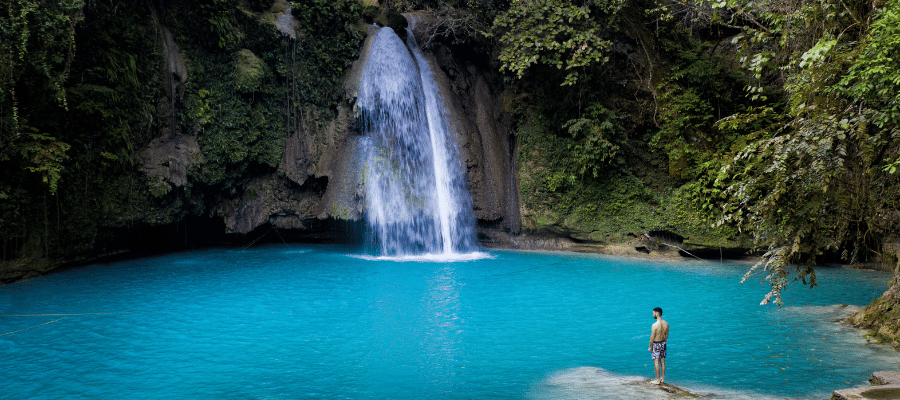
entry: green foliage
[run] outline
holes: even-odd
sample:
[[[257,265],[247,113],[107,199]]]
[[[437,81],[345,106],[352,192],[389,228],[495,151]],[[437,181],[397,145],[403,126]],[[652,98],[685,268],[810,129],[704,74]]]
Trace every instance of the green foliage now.
[[[357,0],[304,0],[292,3],[292,13],[296,17],[307,34],[298,41],[293,58],[294,64],[289,68],[286,64],[282,73],[293,75],[297,85],[299,101],[314,104],[321,107],[333,107],[342,95],[341,89],[344,73],[358,56],[363,37],[355,25],[361,17],[362,7]]]
[[[203,102],[210,108],[204,116],[205,123],[203,133],[197,138],[207,163],[203,167],[202,181],[208,184],[216,184],[245,175],[249,166],[255,164],[277,167],[282,155],[284,138],[286,129],[284,115],[278,113],[277,100],[271,99],[253,104],[228,91],[226,84],[211,85],[211,96]],[[226,182],[231,186],[234,182]]]
[[[299,122],[300,109],[310,104],[328,110],[342,97],[341,83],[344,71],[357,56],[361,38],[355,26],[362,8],[357,1],[309,1],[293,2],[292,9],[305,31],[296,41],[281,35],[272,25],[268,25],[240,10],[231,10],[232,24],[244,34],[232,47],[244,47],[231,54],[203,46],[186,46],[192,78],[188,84],[186,106],[181,115],[182,123],[203,128],[198,140],[206,163],[190,175],[200,183],[223,189],[225,194],[237,193],[250,175],[260,168],[272,169],[278,166],[282,156],[284,139]],[[189,26],[178,26],[175,34],[190,35]]]
[[[755,269],[764,268],[771,290],[762,302],[781,303],[781,291],[793,280],[816,284],[812,266],[826,253],[839,255],[851,263],[863,260],[876,253],[884,238],[900,227],[897,214],[900,191],[897,178],[885,173],[898,157],[897,97],[898,65],[891,55],[899,51],[897,1],[888,1],[880,11],[878,3],[812,0],[780,4],[738,0],[719,1],[674,1],[661,4],[657,15],[688,14],[692,30],[731,31],[730,43],[737,49],[735,60],[746,72],[745,92],[748,101],[719,111],[726,117],[709,118],[710,108],[703,105],[706,99],[715,98],[717,90],[696,91],[701,82],[689,84],[679,77],[676,82],[686,90],[662,97],[660,140],[665,145],[679,142],[672,139],[676,133],[704,130],[722,136],[705,135],[722,150],[712,151],[693,146],[703,157],[693,157],[693,172],[701,177],[683,187],[701,209],[719,212],[718,227],[732,226],[751,234],[760,248],[768,249]]]
[[[309,33],[318,36],[325,36],[330,32],[355,31],[354,25],[361,16],[362,6],[358,0],[302,0],[292,2],[292,13]]]
[[[284,108],[285,87],[274,82],[274,77],[265,72],[267,67],[263,60],[249,50],[238,52],[233,58],[228,53],[204,51],[195,47],[190,58],[197,61],[191,64],[192,80],[188,83],[186,107],[181,115],[181,120],[189,126],[202,126],[198,141],[206,163],[194,178],[207,185],[223,185],[231,192],[237,190],[241,181],[250,171],[254,165],[276,167],[282,155],[283,139],[288,133],[286,125],[288,118]],[[277,61],[276,53],[261,53],[271,61]]]
[[[731,146],[739,136],[736,132],[718,129],[713,123],[720,115],[727,115],[745,106],[731,94],[739,90],[743,82],[743,76],[727,69],[723,60],[709,52],[709,45],[688,36],[685,30],[675,27],[673,38],[660,40],[666,49],[673,53],[674,62],[670,72],[658,87],[659,100],[659,129],[649,140],[650,147],[663,151],[667,156],[669,174],[673,177],[688,180],[704,174],[706,170],[724,155],[732,151]]]
[[[223,49],[232,49],[238,45],[243,39],[243,34],[240,29],[236,20],[237,4],[237,0],[205,0],[196,5],[199,7],[200,21],[205,22],[205,35],[203,36],[208,44],[214,44]]]
[[[61,174],[62,166],[67,157],[65,153],[71,147],[67,144],[49,136],[35,133],[32,137],[35,141],[28,143],[22,144],[22,152],[26,159],[30,159],[31,165],[25,168],[32,172],[37,172],[41,174],[43,182],[48,184],[50,194],[56,193]]]
[[[511,71],[521,78],[530,67],[537,64],[543,64],[565,70],[566,74],[563,85],[572,85],[578,80],[579,70],[589,65],[607,62],[610,42],[603,39],[603,26],[593,14],[615,14],[624,3],[614,0],[595,4],[593,8],[587,5],[577,6],[566,0],[535,0],[513,2],[507,11],[497,16],[493,27],[494,33],[502,47],[499,57],[501,64],[501,71]]]
[[[879,20],[873,24],[864,44],[847,44],[827,34],[801,55],[787,87],[790,92],[790,114],[780,118],[788,120],[787,124],[773,124],[755,141],[751,141],[723,171],[735,182],[728,186],[730,205],[724,219],[751,230],[759,242],[771,248],[759,265],[770,271],[766,278],[773,288],[763,301],[773,299],[780,305],[780,292],[791,278],[785,267],[800,262],[811,264],[825,251],[838,252],[847,262],[859,262],[879,248],[884,238],[900,227],[900,218],[896,217],[900,187],[896,178],[882,173],[879,167],[887,155],[897,157],[898,122],[891,115],[896,102],[892,91],[879,94],[876,88],[891,84],[891,79],[885,76],[884,61],[870,45],[881,31]],[[815,285],[815,276],[804,266],[797,264],[793,280],[810,278],[810,285]],[[873,58],[862,57],[858,54],[871,54]]]
[[[602,104],[596,102],[590,104],[580,118],[570,119],[556,126],[557,122],[552,122],[539,114],[530,116],[523,124],[519,131],[519,139],[525,148],[535,149],[541,152],[552,172],[546,175],[546,183],[550,191],[563,190],[581,180],[598,178],[616,162],[620,144],[624,142],[625,135],[621,125],[621,116],[605,108]]]
[[[29,74],[35,74],[41,82],[33,88],[45,90],[61,104],[66,103],[63,85],[68,76],[74,50],[75,25],[82,19],[83,0],[56,1],[48,3],[30,0],[11,0],[0,13],[0,54],[0,87],[12,89],[20,79]],[[15,107],[15,93],[2,93],[3,114],[12,111],[14,115],[4,115],[2,130],[16,131],[16,125],[6,117],[16,118],[15,110],[6,107]]]
[[[6,162],[5,170],[11,172],[22,169],[40,174],[42,180],[52,193],[56,191],[65,154],[70,144],[40,132],[45,131],[31,103],[36,103],[67,107],[66,93],[63,85],[69,76],[74,50],[75,25],[82,19],[83,1],[62,1],[45,4],[37,1],[15,0],[6,4],[0,12],[0,163]]]
[[[526,211],[526,229],[575,232],[580,238],[610,242],[621,241],[628,232],[641,232],[647,227],[662,227],[673,217],[663,206],[666,193],[652,190],[643,182],[622,166],[620,150],[625,138],[620,116],[597,103],[592,103],[583,117],[571,119],[561,124],[537,111],[526,115],[516,131],[519,141],[518,165],[523,206]],[[576,149],[586,149],[599,143],[604,144],[582,154],[575,153]],[[574,136],[568,132],[573,127],[578,127]]]
[[[858,102],[864,102],[871,108],[878,111],[872,121],[879,129],[900,124],[900,58],[896,55],[900,54],[900,1],[889,0],[881,11],[876,14],[876,20],[872,25],[865,44],[860,45],[860,50],[848,52],[853,56],[852,62],[840,81],[831,91],[845,95]]]
[[[620,123],[620,116],[604,107],[599,103],[594,103],[587,107],[585,117],[570,120],[563,125],[572,136],[573,142],[567,145],[567,149],[570,155],[573,166],[579,175],[583,177],[589,171],[594,178],[598,178],[605,165],[616,157],[620,147],[612,141],[621,141],[625,138]]]

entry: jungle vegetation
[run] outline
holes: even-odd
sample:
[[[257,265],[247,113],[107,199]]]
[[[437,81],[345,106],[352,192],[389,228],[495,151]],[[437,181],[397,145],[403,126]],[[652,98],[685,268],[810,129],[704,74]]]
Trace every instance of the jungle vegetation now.
[[[555,224],[582,232],[587,240],[620,241],[624,233],[668,228],[711,246],[739,245],[760,249],[763,274],[772,289],[762,302],[781,302],[781,291],[795,279],[815,286],[814,265],[835,259],[850,263],[894,259],[885,249],[900,227],[900,130],[900,0],[382,0],[380,7],[402,11],[426,10],[438,19],[424,45],[478,49],[483,66],[501,75],[519,149],[520,187],[532,230]],[[344,71],[357,56],[364,36],[358,24],[368,3],[351,0],[301,0],[290,5],[303,28],[296,40],[280,34],[268,19],[281,2],[261,0],[213,0],[63,1],[10,0],[0,7],[0,201],[0,234],[4,261],[24,257],[61,260],[96,249],[105,228],[140,223],[168,223],[207,212],[219,198],[233,194],[257,171],[274,168],[281,156],[281,145],[307,109],[322,119],[333,118]],[[181,191],[160,190],[139,171],[134,154],[155,138],[177,131],[196,135],[205,160]],[[167,92],[166,55],[159,44],[164,26],[187,56],[190,79]]]

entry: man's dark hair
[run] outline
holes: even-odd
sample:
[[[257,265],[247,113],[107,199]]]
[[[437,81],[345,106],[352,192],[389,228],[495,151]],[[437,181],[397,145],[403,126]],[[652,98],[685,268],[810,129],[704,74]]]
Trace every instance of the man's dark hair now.
[[[660,316],[663,314],[663,310],[661,308],[657,307],[653,309],[653,311],[658,312]]]

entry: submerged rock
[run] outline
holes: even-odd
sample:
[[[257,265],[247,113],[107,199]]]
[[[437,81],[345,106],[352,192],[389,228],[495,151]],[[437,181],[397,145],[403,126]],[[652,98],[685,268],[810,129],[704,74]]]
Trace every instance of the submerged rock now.
[[[578,367],[557,372],[549,377],[540,385],[536,387],[530,397],[541,399],[645,399],[656,399],[660,400],[690,398],[700,398],[702,397],[676,386],[668,384],[652,384],[650,380],[635,376],[625,376],[616,374],[601,368],[591,367]]]

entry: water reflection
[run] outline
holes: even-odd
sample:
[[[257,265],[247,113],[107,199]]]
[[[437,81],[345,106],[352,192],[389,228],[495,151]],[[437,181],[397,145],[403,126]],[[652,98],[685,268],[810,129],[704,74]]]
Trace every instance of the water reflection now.
[[[463,285],[457,281],[457,268],[452,264],[447,264],[435,270],[434,274],[428,278],[428,289],[422,300],[425,320],[424,324],[428,327],[420,341],[420,345],[426,350],[428,354],[426,370],[428,375],[429,383],[448,393],[453,391],[453,376],[456,370],[461,368],[458,353],[460,349],[463,333],[460,323],[460,290]]]

